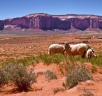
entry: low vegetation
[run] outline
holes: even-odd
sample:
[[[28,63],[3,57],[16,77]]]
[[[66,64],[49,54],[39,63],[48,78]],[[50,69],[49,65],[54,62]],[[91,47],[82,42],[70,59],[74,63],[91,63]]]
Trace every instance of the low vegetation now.
[[[19,89],[21,91],[28,91],[33,83],[36,81],[36,77],[34,71],[35,70],[29,69],[31,70],[27,70],[27,68],[21,64],[17,64],[13,63],[12,64],[8,64],[1,67],[0,69],[1,73],[0,74],[0,78],[1,78],[3,79],[0,79],[1,81],[0,80],[0,85],[6,85],[4,84],[12,83],[14,85],[16,85],[14,86],[18,88],[16,89]]]
[[[54,63],[59,65],[59,68],[61,68],[65,71],[63,71],[64,75],[66,75],[66,80],[63,84],[63,85],[67,90],[67,88],[71,88],[76,85],[78,84],[78,82],[84,81],[90,79],[92,79],[92,76],[86,67],[84,63],[89,62],[91,62],[93,65],[92,70],[90,71],[95,72],[97,71],[97,66],[102,66],[102,56],[100,53],[97,58],[88,59],[84,59],[79,56],[72,57],[70,56],[66,56],[61,54],[49,55],[45,53],[40,53],[39,55],[35,57],[33,56],[26,57],[22,59],[16,59],[10,58],[12,59],[7,59],[7,61],[1,63],[2,66],[0,66],[0,87],[1,87],[6,84],[11,83],[17,87],[18,89],[26,91],[29,90],[30,86],[36,81],[36,77],[34,71],[35,70],[27,70],[26,66],[33,64],[33,65],[39,62],[43,62],[44,64],[49,65],[50,63]],[[49,80],[53,79],[57,79],[57,78],[53,71],[47,70],[45,74],[45,77],[49,79]],[[79,65],[76,64],[79,63]],[[62,66],[61,64],[62,62]]]
[[[85,66],[86,65],[73,65],[75,66],[69,65],[69,70],[67,72],[65,83],[63,83],[63,85],[65,88],[65,89],[74,87],[74,86],[78,84],[78,82],[86,81],[87,80],[92,79],[92,75],[91,74]]]
[[[64,91],[64,89],[62,88],[55,88],[53,91],[54,95],[55,94],[60,91]]]
[[[54,72],[49,70],[48,69],[45,73],[45,77],[49,79],[47,80],[57,79],[57,78]]]
[[[97,58],[93,58],[89,59],[85,58],[86,59],[81,58],[81,56],[73,56],[75,57],[71,56],[67,56],[60,54],[49,55],[45,53],[41,53],[37,56],[36,57],[32,56],[29,56],[28,58],[28,56],[24,58],[20,59],[15,59],[11,58],[6,60],[7,61],[2,62],[1,65],[12,63],[23,64],[24,66],[28,66],[28,65],[37,63],[42,62],[47,65],[51,64],[49,63],[54,63],[59,64],[60,62],[67,61],[71,61],[71,63],[78,62],[82,63],[89,62],[93,64],[93,65],[102,66],[102,57],[101,53],[99,54]]]
[[[6,78],[8,78],[8,74],[9,73],[5,72],[5,69],[1,67],[0,68],[0,87],[1,87],[6,84],[8,83],[8,79]]]
[[[90,90],[86,89],[85,89],[83,94],[78,95],[81,96],[95,96],[94,93],[93,94]]]

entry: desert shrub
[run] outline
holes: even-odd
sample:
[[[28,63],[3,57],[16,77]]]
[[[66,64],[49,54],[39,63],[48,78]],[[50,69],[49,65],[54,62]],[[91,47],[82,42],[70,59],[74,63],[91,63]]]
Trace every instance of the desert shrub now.
[[[65,88],[71,88],[78,84],[78,82],[85,81],[89,79],[92,79],[92,75],[91,74],[84,65],[79,65],[81,66],[75,65],[77,66],[72,67],[72,65],[68,72],[66,76],[65,84],[64,82],[63,85]],[[73,69],[72,70],[72,68],[73,68]]]
[[[64,89],[62,88],[55,88],[53,91],[54,95],[55,94],[60,91],[64,91]]]
[[[6,84],[8,83],[8,82],[7,76],[8,78],[7,74],[8,75],[6,71],[5,71],[3,67],[0,67],[0,87],[1,87]]]
[[[56,77],[55,73],[50,70],[47,70],[45,73],[45,77],[49,79],[49,80],[56,79],[58,78]]]
[[[58,88],[57,88],[53,90],[54,94],[55,94],[61,90]]]
[[[22,90],[27,91],[28,91],[32,84],[36,81],[36,77],[34,71],[35,70],[29,69],[31,70],[26,70],[28,69],[24,66],[19,64],[9,64],[5,66],[4,67],[5,71],[9,73],[8,77],[7,78],[8,81],[13,83],[18,89],[22,91]]]
[[[93,73],[97,71],[97,66],[95,65],[92,66],[92,71]]]
[[[81,96],[95,96],[94,93],[93,94],[90,90],[86,89],[85,89],[83,94],[78,95]]]

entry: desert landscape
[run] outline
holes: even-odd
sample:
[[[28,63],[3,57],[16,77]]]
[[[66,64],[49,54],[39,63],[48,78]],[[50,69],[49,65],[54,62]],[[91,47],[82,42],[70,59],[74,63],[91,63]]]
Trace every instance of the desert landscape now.
[[[0,96],[101,96],[102,94],[102,66],[95,65],[97,66],[97,70],[93,72],[92,73],[92,68],[93,64],[89,61],[87,59],[87,62],[84,62],[86,65],[91,74],[92,74],[93,78],[92,80],[88,80],[81,82],[77,82],[79,83],[75,86],[69,89],[65,89],[64,85],[63,87],[63,82],[65,82],[65,74],[62,73],[59,67],[61,65],[61,61],[59,64],[53,63],[47,65],[43,62],[42,61],[37,63],[28,64],[27,66],[28,70],[29,68],[33,68],[35,72],[36,75],[37,73],[37,79],[35,83],[31,86],[32,89],[26,92],[25,91],[21,91],[15,90],[15,88],[13,85],[7,84],[1,87],[0,90]],[[102,53],[102,39],[100,38],[101,34],[81,34],[83,35],[77,34],[78,35],[74,34],[58,35],[40,36],[22,36],[6,35],[2,34],[0,37],[0,62],[1,64],[5,62],[7,63],[7,61],[12,62],[12,58],[13,60],[26,59],[24,58],[33,56],[36,57],[40,54],[42,53],[46,53],[47,55],[49,45],[50,45],[54,43],[66,42],[70,42],[77,43],[84,42],[90,45],[95,50],[95,54],[97,55],[96,61],[100,53]],[[53,71],[56,75],[57,79],[52,79],[50,80],[46,78],[44,74],[47,70],[49,70]],[[80,60],[78,63],[80,64]],[[61,68],[62,70],[64,69],[62,68]],[[101,59],[102,61],[102,56]]]
[[[64,0],[66,1],[60,0],[24,0],[26,1],[20,0],[1,0],[0,3],[0,44],[0,96],[102,96],[102,13],[101,9],[102,5],[102,0]]]

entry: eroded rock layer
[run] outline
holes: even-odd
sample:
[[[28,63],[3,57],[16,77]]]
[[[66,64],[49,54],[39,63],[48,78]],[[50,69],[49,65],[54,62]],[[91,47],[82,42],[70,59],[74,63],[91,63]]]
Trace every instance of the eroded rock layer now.
[[[65,30],[69,30],[73,28],[75,29],[82,30],[86,30],[88,28],[93,29],[93,28],[95,29],[100,28],[98,29],[102,29],[102,18],[101,16],[91,15],[78,15],[74,14],[64,15],[52,15],[41,13],[37,14],[32,14],[21,17],[14,18],[2,20],[0,20],[0,30],[2,30],[9,27],[12,28],[19,27],[25,29],[23,28],[30,29],[28,28],[36,29],[49,30],[58,29]]]

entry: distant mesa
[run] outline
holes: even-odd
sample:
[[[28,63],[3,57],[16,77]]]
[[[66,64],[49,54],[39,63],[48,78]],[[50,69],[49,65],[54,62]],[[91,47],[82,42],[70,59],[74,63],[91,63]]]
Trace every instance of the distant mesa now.
[[[17,28],[24,29],[35,29],[48,30],[52,30],[56,29],[61,30],[67,30],[76,29],[81,30],[83,31],[88,29],[92,30],[95,29],[93,30],[97,29],[102,30],[102,16],[90,15],[85,14],[83,15],[74,14],[58,15],[53,15],[42,13],[39,13],[35,14],[30,14],[22,17],[12,18],[7,19],[3,20],[0,20],[0,30],[11,29]]]

